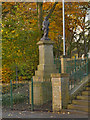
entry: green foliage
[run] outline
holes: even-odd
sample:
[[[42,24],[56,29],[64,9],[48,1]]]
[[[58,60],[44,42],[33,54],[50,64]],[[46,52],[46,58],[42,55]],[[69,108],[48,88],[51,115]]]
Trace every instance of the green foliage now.
[[[24,79],[30,79],[34,74],[34,70],[35,72],[38,62],[38,47],[36,43],[40,40],[40,35],[39,30],[41,27],[42,18],[46,16],[52,8],[54,4],[54,3],[50,2],[52,3],[45,2],[47,3],[43,3],[43,7],[38,8],[38,15],[37,12],[36,3],[28,3],[21,2],[23,3],[15,2],[17,3],[11,2],[9,3],[5,2],[3,3],[2,4],[2,39],[3,37],[2,44],[2,55],[3,59],[2,62],[3,68],[7,68],[11,70],[8,71],[12,71],[12,73],[11,78],[5,79],[5,77],[3,78],[4,80],[2,81],[6,81],[8,82],[11,80],[9,79],[15,80],[17,75],[16,74],[16,66],[18,71],[17,70],[18,78],[19,80]],[[66,50],[66,54],[67,52],[70,56],[71,58],[71,53],[74,48],[76,47],[75,44],[74,34],[78,27],[79,25],[82,30],[84,25],[83,21],[83,17],[85,17],[87,13],[87,10],[80,8],[84,7],[88,8],[89,7],[88,3],[84,3],[66,2],[65,5],[65,34]],[[54,54],[57,56],[61,56],[59,55],[63,54],[63,38],[62,40],[63,32],[62,12],[62,4],[59,2],[56,6],[51,16],[51,18],[49,18],[50,22],[49,31],[49,38],[55,42],[54,49]],[[40,9],[42,11],[42,15],[40,11]],[[40,22],[40,24],[38,24],[39,20]],[[60,38],[57,36],[61,36]],[[40,28],[38,26],[40,25]]]
[[[27,101],[27,96],[22,94],[14,94],[13,97],[13,104],[16,104],[24,102],[26,99]],[[5,106],[10,106],[11,102],[10,104],[10,94],[6,94],[2,95],[2,105]]]
[[[37,26],[37,22],[32,19],[27,19],[28,16],[29,18],[29,11],[28,13],[25,17],[24,12],[25,12],[24,10],[22,14],[20,7],[23,9],[20,5],[24,5],[22,4],[19,5],[18,3],[16,5],[12,5],[12,7],[9,6],[9,9],[6,13],[5,10],[5,4],[3,6],[2,27],[2,32],[3,30],[2,36],[3,40],[2,41],[2,57],[3,57],[2,61],[2,65],[3,69],[5,65],[6,68],[10,68],[11,71],[13,71],[12,76],[12,80],[15,80],[16,76],[16,66],[18,69],[18,79],[30,79],[34,74],[34,72],[37,66],[38,62],[38,46],[35,44],[38,42],[38,38],[37,40],[39,34],[37,30],[38,29],[32,29],[32,27],[36,28]],[[8,80],[8,79],[3,78],[6,79],[2,81],[10,82]],[[14,7],[13,8],[13,9],[10,8]],[[7,7],[8,9],[8,6]]]

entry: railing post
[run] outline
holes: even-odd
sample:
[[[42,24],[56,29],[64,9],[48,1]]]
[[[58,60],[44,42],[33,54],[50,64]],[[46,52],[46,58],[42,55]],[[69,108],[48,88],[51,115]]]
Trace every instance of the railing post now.
[[[76,70],[76,55],[75,57],[75,72]]]
[[[29,84],[30,84],[28,81],[28,87],[29,85],[28,90],[28,104],[30,104],[30,93],[29,86],[30,88]]]
[[[61,73],[61,65],[59,65],[59,73]]]
[[[88,76],[88,53],[87,55],[87,59],[86,68],[86,72]]]
[[[59,69],[59,73],[61,73],[61,64],[60,57],[58,57],[58,61]]]
[[[54,57],[54,65],[55,63],[55,55]]]
[[[34,110],[33,97],[33,77],[31,80],[31,110],[33,111]]]
[[[75,73],[76,71],[76,55],[75,57]],[[75,87],[76,77],[76,73],[75,75],[74,83],[74,87]]]
[[[10,99],[11,105],[11,109],[13,109],[13,102],[12,89],[12,80],[10,80]]]

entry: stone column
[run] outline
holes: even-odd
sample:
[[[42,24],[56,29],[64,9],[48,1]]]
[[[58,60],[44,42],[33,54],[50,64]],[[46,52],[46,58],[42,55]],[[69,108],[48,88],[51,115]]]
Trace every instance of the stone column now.
[[[67,59],[66,56],[61,56],[61,73],[66,73],[66,68],[67,62],[66,64]]]
[[[69,93],[68,84],[69,78],[68,74],[63,73],[59,74],[60,73],[53,73],[55,74],[51,74],[52,88],[52,105],[53,111],[60,111],[63,109],[61,108],[66,108],[68,104],[69,100]]]

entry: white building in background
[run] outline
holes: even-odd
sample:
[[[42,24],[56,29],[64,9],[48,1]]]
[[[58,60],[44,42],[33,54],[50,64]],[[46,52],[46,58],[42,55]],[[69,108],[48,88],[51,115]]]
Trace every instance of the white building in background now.
[[[86,54],[88,54],[88,58],[90,58],[90,49],[89,52]]]

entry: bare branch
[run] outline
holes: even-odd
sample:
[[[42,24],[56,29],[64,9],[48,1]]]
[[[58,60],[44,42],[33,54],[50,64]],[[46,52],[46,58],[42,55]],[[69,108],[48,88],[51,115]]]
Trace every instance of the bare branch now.
[[[53,6],[50,10],[48,15],[47,16],[46,15],[47,19],[49,19],[51,15],[54,10],[56,5],[58,2],[55,2]]]

